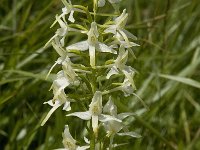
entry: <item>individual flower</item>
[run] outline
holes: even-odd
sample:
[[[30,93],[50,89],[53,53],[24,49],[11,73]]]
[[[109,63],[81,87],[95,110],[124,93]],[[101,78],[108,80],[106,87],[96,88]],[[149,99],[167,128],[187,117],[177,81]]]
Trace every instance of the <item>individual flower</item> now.
[[[58,22],[60,26],[60,29],[59,27],[55,33],[55,35],[44,45],[46,46],[50,43],[55,39],[55,41],[60,41],[58,42],[62,45],[60,46],[64,46],[64,42],[65,38],[68,33],[68,32],[70,29],[68,26],[67,22],[66,22],[62,20],[61,19],[57,14],[56,16],[56,22]]]
[[[125,48],[121,45],[119,49],[119,54],[116,60],[115,60],[113,65],[107,75],[106,78],[109,79],[112,75],[117,74],[123,73],[128,80],[131,84],[134,89],[135,89],[135,85],[133,79],[133,75],[135,74],[135,70],[130,66],[126,66],[126,64],[128,57],[128,51],[125,51]],[[127,80],[126,81],[127,83]]]
[[[85,146],[80,146],[76,145],[76,141],[71,135],[69,131],[69,129],[68,125],[65,125],[65,127],[64,131],[62,135],[63,136],[63,140],[62,142],[65,148],[55,149],[58,150],[84,150],[89,149],[90,146],[89,145]]]
[[[65,19],[65,16],[69,14],[68,20],[73,23],[75,22],[75,20],[73,16],[73,15],[75,11],[80,12],[84,12],[80,9],[76,8],[72,5],[71,0],[65,1],[67,0],[62,0],[62,1],[65,6],[66,7],[62,8],[62,14],[58,17],[63,17],[61,18]]]
[[[53,88],[53,92],[54,96],[53,99],[44,103],[44,104],[48,104],[53,107],[52,108],[49,112],[45,118],[42,122],[41,125],[43,126],[53,113],[57,108],[64,104],[63,110],[67,111],[71,110],[70,103],[72,100],[67,97],[64,91],[65,88],[70,85],[70,82],[68,78],[66,78],[65,74],[64,76],[64,71],[62,70],[57,73],[57,79],[53,81],[53,83],[51,87],[52,90]]]
[[[110,143],[112,146],[113,139],[115,135],[124,136],[129,136],[138,138],[141,137],[141,136],[134,132],[125,132],[119,133],[119,131],[121,131],[124,127],[123,122],[122,124],[122,120],[130,116],[131,115],[133,115],[133,113],[123,113],[117,114],[117,108],[115,104],[113,102],[111,98],[112,97],[110,97],[108,102],[105,105],[103,109],[103,112],[106,114],[108,114],[120,120],[121,120],[121,122],[113,120],[109,120],[109,121],[103,123],[104,126],[106,130],[107,134],[107,136],[111,138]]]
[[[98,7],[103,7],[105,4],[105,0],[98,0]],[[118,3],[122,0],[107,0],[112,4]]]
[[[95,67],[95,52],[96,50],[102,52],[107,52],[116,54],[116,51],[111,48],[103,43],[99,42],[98,39],[99,35],[97,27],[96,22],[92,22],[91,25],[91,27],[87,34],[88,35],[88,39],[86,41],[82,41],[71,45],[65,48],[68,50],[74,50],[85,51],[89,49],[90,63],[91,66],[94,67]]]
[[[128,31],[124,29],[127,22],[128,17],[128,13],[126,13],[126,9],[124,9],[122,13],[119,17],[115,18],[113,22],[114,22],[113,24],[109,25],[109,27],[103,31],[106,33],[113,33],[115,38],[117,39],[119,44],[125,46],[123,47],[129,48],[134,46],[138,46],[138,45],[132,42],[130,42],[128,38],[130,38],[134,40],[138,39],[133,35],[133,34]]]
[[[76,116],[84,120],[88,120],[92,119],[92,127],[95,134],[97,134],[98,130],[98,121],[105,122],[111,120],[115,120],[121,122],[121,120],[115,118],[115,117],[108,115],[102,114],[102,93],[100,91],[96,91],[92,99],[92,101],[89,106],[89,111],[81,112],[76,112],[66,115],[69,116]]]
[[[79,82],[77,78],[78,75],[75,72],[72,66],[73,64],[68,56],[67,57],[66,51],[65,51],[60,47],[53,42],[52,43],[52,44],[54,48],[60,56],[55,62],[55,63],[50,69],[47,75],[47,77],[48,77],[50,73],[57,64],[63,65],[62,66],[63,71],[65,75],[66,77],[67,75],[68,80],[75,85],[77,85]]]

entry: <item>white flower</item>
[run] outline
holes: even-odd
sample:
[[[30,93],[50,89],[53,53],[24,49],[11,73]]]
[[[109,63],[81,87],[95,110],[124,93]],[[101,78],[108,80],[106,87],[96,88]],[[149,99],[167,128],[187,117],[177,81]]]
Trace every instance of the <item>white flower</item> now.
[[[56,41],[60,41],[58,42],[62,45],[60,46],[64,46],[64,42],[66,35],[67,35],[70,28],[68,26],[67,22],[66,22],[62,20],[61,19],[60,17],[56,15],[56,22],[58,22],[60,26],[59,30],[58,28],[57,31],[56,30],[55,35],[44,45],[46,46],[50,43],[55,39]],[[54,26],[54,23],[53,24]]]
[[[74,7],[71,2],[71,0],[65,1],[67,0],[62,0],[62,1],[65,6],[66,7],[62,8],[62,14],[58,17],[63,17],[61,18],[65,19],[65,16],[69,14],[68,20],[73,23],[75,22],[75,20],[73,16],[74,12],[76,11],[80,12],[84,12],[82,10],[75,8]]]
[[[111,96],[109,100],[106,104],[103,109],[103,112],[107,114],[111,115],[116,118],[120,120],[121,120],[121,122],[113,120],[109,120],[109,121],[103,123],[104,126],[106,130],[107,134],[107,136],[111,138],[110,143],[112,146],[113,139],[115,134],[119,135],[120,136],[125,136],[125,135],[133,137],[137,137],[137,138],[141,137],[141,136],[134,132],[126,132],[120,133],[118,132],[124,128],[123,122],[122,124],[122,120],[131,115],[133,115],[133,113],[123,113],[117,114],[117,109],[116,104],[115,106],[112,100],[111,101]]]
[[[115,38],[118,40],[119,44],[125,46],[123,47],[129,48],[135,46],[139,46],[139,45],[132,42],[130,42],[128,38],[132,38],[131,39],[135,40],[137,39],[133,34],[128,31],[124,29],[127,22],[128,17],[128,13],[126,13],[126,9],[124,9],[122,14],[119,17],[115,18],[114,23],[115,24],[109,25],[109,27],[103,31],[106,33],[113,33]]]
[[[130,66],[126,66],[126,64],[128,57],[128,51],[125,51],[125,48],[121,45],[119,50],[119,54],[112,67],[108,73],[106,77],[108,80],[112,75],[116,74],[120,74],[120,72],[122,72],[131,84],[134,89],[135,89],[135,85],[133,79],[134,73],[135,75],[135,70]]]
[[[89,145],[87,146],[80,146],[76,145],[76,141],[71,135],[69,131],[69,129],[68,125],[65,125],[65,129],[62,135],[63,137],[63,141],[62,141],[65,148],[55,149],[58,150],[84,150],[89,149]]]
[[[95,22],[92,22],[91,25],[91,27],[87,34],[88,36],[88,40],[79,42],[71,45],[65,48],[68,50],[74,50],[85,51],[89,49],[90,63],[90,64],[93,68],[95,65],[95,52],[96,50],[102,52],[107,52],[116,54],[116,51],[111,48],[108,46],[98,41],[99,34],[97,28],[97,26]]]
[[[98,0],[98,7],[103,7],[105,4],[105,0]],[[118,3],[122,0],[108,0],[111,4]]]
[[[42,120],[41,126],[43,126],[53,113],[57,108],[64,104],[63,110],[67,111],[71,110],[70,103],[70,101],[73,101],[67,97],[64,91],[65,88],[70,85],[70,81],[65,77],[64,72],[65,71],[61,71],[57,73],[57,79],[53,81],[53,83],[51,87],[52,90],[53,88],[53,92],[54,96],[52,100],[45,102],[44,103],[44,104],[48,104],[53,107],[52,108],[47,115],[43,121]]]
[[[83,112],[76,112],[66,115],[69,116],[76,116],[84,120],[88,120],[92,119],[92,127],[95,134],[98,132],[98,121],[105,122],[111,120],[115,120],[121,122],[121,120],[115,118],[115,117],[108,115],[102,114],[102,93],[100,91],[96,91],[92,99],[92,101],[90,105],[89,106],[89,111]]]

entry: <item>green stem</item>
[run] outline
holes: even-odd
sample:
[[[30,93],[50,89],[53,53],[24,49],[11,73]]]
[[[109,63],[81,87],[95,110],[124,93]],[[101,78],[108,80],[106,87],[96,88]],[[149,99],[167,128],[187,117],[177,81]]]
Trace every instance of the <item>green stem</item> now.
[[[90,150],[95,150],[95,135],[93,131],[92,125],[92,121],[90,121]]]

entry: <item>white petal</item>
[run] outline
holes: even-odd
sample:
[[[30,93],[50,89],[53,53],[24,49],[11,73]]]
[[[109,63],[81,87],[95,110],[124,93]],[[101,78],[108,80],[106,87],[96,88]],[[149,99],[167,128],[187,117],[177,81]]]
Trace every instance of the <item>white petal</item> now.
[[[136,88],[133,78],[134,77],[130,74],[132,73],[129,73],[125,70],[123,70],[123,72],[124,74],[131,84],[133,89],[135,90]]]
[[[89,111],[85,111],[87,112],[76,112],[66,115],[67,116],[75,116],[80,118],[84,120],[90,120],[91,119],[91,115]]]
[[[124,133],[117,133],[117,135],[122,136],[130,136],[136,138],[141,138],[142,136],[135,132],[126,132]]]
[[[91,45],[89,45],[89,51],[90,61],[90,65],[93,67],[95,67],[95,47]]]
[[[76,150],[85,150],[90,148],[90,146],[78,146]]]
[[[92,115],[92,127],[95,134],[97,133],[98,129],[98,115]]]
[[[116,32],[117,26],[115,25],[108,25],[110,26],[103,31],[106,33],[111,33],[116,34]]]
[[[126,34],[128,38],[132,38],[133,40],[137,40],[137,37],[128,31],[124,29],[121,30]]]
[[[98,7],[103,7],[105,4],[105,0],[98,0]]]
[[[75,21],[75,20],[73,16],[74,12],[75,11],[71,10],[68,20],[72,22],[73,24]]]
[[[62,135],[63,137],[63,141],[62,141],[65,148],[68,149],[75,150],[77,146],[76,145],[76,141],[71,135],[69,131],[69,129],[68,125],[65,125],[65,129]]]
[[[103,109],[103,112],[109,114],[113,116],[116,116],[117,114],[117,108],[115,104],[113,102],[110,96],[109,99],[109,100],[105,105]]]
[[[71,45],[65,48],[68,50],[77,50],[84,51],[88,50],[89,46],[87,41],[81,41],[83,42],[79,42]]]
[[[125,119],[125,118],[130,116],[135,114],[133,113],[121,113],[117,115],[117,119],[118,118],[121,120]]]
[[[108,80],[112,75],[116,74],[119,74],[119,72],[117,68],[115,67],[117,66],[113,66],[108,73],[106,77]]]
[[[93,115],[100,115],[102,112],[102,93],[100,91],[96,91],[92,99],[92,101],[89,106],[89,112]]]
[[[72,110],[71,109],[70,104],[70,102],[66,101],[64,105],[63,110],[68,111]]]
[[[99,115],[99,121],[104,122],[115,120],[115,121],[122,122],[120,119],[114,117],[109,115],[108,115],[103,114]]]
[[[53,108],[49,111],[47,115],[44,119],[41,124],[41,126],[43,126],[53,113],[57,108],[61,106],[61,104],[59,102],[58,104],[53,106]]]
[[[109,2],[113,4],[114,3],[118,3],[122,0],[108,0]]]
[[[104,44],[99,42],[98,45],[98,47],[99,51],[103,52],[107,52],[117,54],[117,52],[108,46]]]

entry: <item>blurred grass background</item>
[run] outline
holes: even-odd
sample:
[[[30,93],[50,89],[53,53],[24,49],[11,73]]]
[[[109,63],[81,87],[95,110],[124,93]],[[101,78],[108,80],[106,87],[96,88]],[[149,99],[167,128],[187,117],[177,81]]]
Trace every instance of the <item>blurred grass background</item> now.
[[[133,33],[138,37],[138,42],[141,46],[134,50],[138,60],[130,59],[129,64],[132,64],[139,72],[135,80],[138,88],[137,93],[148,105],[150,110],[140,115],[128,120],[130,130],[136,130],[143,136],[141,139],[115,138],[128,144],[115,149],[133,150],[154,150],[161,149],[196,150],[200,150],[200,60],[200,6],[198,0],[178,0],[174,1],[170,0],[163,1],[159,0],[123,0],[121,8],[126,8],[130,14],[127,29]],[[54,19],[55,14],[59,14],[62,7],[61,1],[57,0],[0,0],[0,149],[11,150],[35,150],[50,149],[62,147],[62,139],[61,135],[66,121],[61,110],[56,111],[44,127],[40,127],[40,121],[49,110],[50,108],[42,103],[52,98],[52,93],[48,91],[51,84],[43,78],[58,56],[52,47],[43,48],[44,45],[54,33],[56,29],[49,29]],[[129,103],[129,107],[126,106],[122,107],[125,111],[130,110],[134,112],[140,110],[141,106],[134,103],[137,99],[133,97]],[[71,35],[66,39],[71,42],[80,40],[80,36],[75,36]],[[73,126],[74,135],[79,136],[79,127]],[[85,6],[92,1],[86,2],[83,0],[79,1]],[[78,123],[78,119],[75,119],[71,124]],[[79,2],[74,0],[73,3]]]

